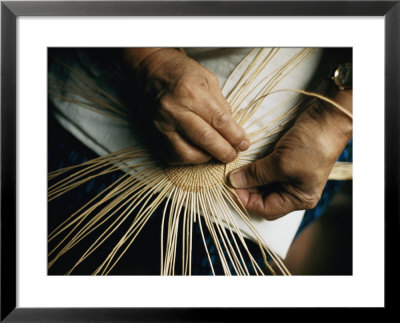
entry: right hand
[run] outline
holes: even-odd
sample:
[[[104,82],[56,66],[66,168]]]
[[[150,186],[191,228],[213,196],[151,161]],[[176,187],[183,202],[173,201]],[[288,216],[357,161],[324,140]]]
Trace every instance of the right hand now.
[[[135,55],[135,49],[126,49],[130,52],[125,57],[125,61],[132,60],[130,66],[134,67],[135,72],[142,84],[151,106],[156,110],[151,111],[146,110],[147,115],[150,111],[152,126],[162,137],[166,145],[161,153],[166,161],[170,164],[197,164],[207,162],[213,157],[225,163],[232,162],[237,156],[237,151],[247,150],[249,146],[249,139],[242,127],[232,119],[230,106],[222,94],[217,77],[203,66],[174,49],[165,48],[152,51],[136,65],[134,61]]]

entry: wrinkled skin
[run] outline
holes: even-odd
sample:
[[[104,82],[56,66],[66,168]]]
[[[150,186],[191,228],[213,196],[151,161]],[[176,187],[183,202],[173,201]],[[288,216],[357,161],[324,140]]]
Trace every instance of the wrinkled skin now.
[[[247,210],[257,213],[269,220],[274,220],[293,211],[314,208],[318,202],[333,166],[335,162],[345,147],[352,134],[352,120],[334,107],[326,103],[317,103],[301,114],[295,123],[277,143],[272,153],[265,157],[241,168],[229,174],[229,180]],[[336,92],[333,99],[351,112],[352,106],[352,90]]]
[[[233,161],[239,152],[249,148],[249,139],[242,128],[232,119],[230,107],[221,92],[216,76],[196,62],[174,49],[125,49],[124,59],[134,72],[143,88],[153,110],[146,113],[161,145],[161,152],[165,160],[170,164],[200,164],[208,161],[213,157],[225,163]],[[241,201],[248,210],[259,214],[269,220],[274,220],[295,210],[310,209],[315,207],[320,198],[329,175],[336,160],[352,136],[352,120],[334,107],[326,103],[321,103],[313,106],[301,114],[292,127],[278,142],[270,155],[229,174],[228,181],[234,187]],[[352,108],[352,90],[331,92],[330,97],[351,112]]]
[[[232,118],[230,106],[222,94],[217,77],[203,66],[174,49],[166,49],[156,50],[145,56],[135,68],[138,77],[143,85],[144,91],[150,101],[147,105],[153,107],[151,114],[151,126],[160,135],[157,139],[162,141],[162,147],[161,152],[165,160],[170,164],[200,164],[208,161],[213,157],[225,163],[233,161],[237,156],[237,152],[246,150],[249,146],[249,138],[242,128]],[[132,56],[127,55],[126,60],[135,61],[135,51]]]

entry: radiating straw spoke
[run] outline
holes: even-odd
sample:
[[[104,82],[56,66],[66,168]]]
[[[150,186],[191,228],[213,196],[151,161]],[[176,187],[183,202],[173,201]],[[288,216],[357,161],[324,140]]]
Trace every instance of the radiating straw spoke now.
[[[49,183],[48,196],[49,202],[91,180],[116,172],[124,172],[111,185],[91,199],[54,229],[47,238],[53,245],[49,252],[49,268],[66,253],[96,233],[95,238],[66,274],[74,273],[75,269],[107,241],[113,238],[117,241],[109,253],[92,273],[96,275],[109,275],[134,242],[155,211],[164,203],[161,214],[160,275],[177,275],[177,256],[181,258],[180,269],[182,275],[192,275],[194,225],[198,226],[202,243],[213,275],[218,274],[206,242],[206,229],[218,254],[220,269],[226,275],[264,275],[268,272],[276,275],[269,258],[282,275],[291,275],[282,260],[267,245],[255,228],[249,215],[233,189],[224,182],[229,171],[253,161],[269,151],[305,107],[317,99],[326,101],[351,117],[341,106],[320,94],[303,89],[284,89],[280,86],[294,71],[316,53],[317,49],[302,49],[272,69],[268,68],[281,53],[281,49],[255,49],[239,64],[228,79],[223,89],[231,106],[234,119],[245,128],[250,137],[251,145],[247,151],[241,152],[234,163],[224,165],[214,160],[202,165],[166,167],[159,163],[157,155],[146,147],[128,147],[117,152],[99,157],[81,164],[50,172],[48,176]],[[53,80],[49,91],[53,98],[94,111],[108,118],[126,122],[130,111],[124,104],[101,88],[90,78],[61,62],[56,61],[70,71],[71,79],[68,84]],[[237,222],[238,217],[248,227],[263,259],[263,263],[259,264],[250,250]],[[271,96],[283,92],[295,92],[291,96],[284,98],[280,103],[266,107],[264,101]],[[348,176],[351,165],[338,164],[335,168],[335,176]],[[62,88],[68,95],[58,94]],[[261,121],[263,126],[253,130]]]

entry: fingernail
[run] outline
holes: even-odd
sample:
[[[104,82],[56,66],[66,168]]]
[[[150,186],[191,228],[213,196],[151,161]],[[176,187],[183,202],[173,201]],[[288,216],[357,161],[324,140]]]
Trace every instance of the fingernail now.
[[[248,140],[243,140],[238,147],[238,150],[243,151],[247,150],[248,149],[250,144]]]
[[[230,185],[234,188],[242,188],[246,186],[247,182],[244,172],[239,170],[238,170],[231,172],[229,175],[229,181]]]

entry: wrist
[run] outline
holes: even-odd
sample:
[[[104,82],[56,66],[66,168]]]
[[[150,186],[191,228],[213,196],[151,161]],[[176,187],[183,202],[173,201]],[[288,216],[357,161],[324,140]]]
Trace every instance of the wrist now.
[[[161,49],[162,48],[125,48],[123,49],[122,50],[122,59],[125,64],[130,68],[132,69],[136,69],[140,64],[147,57]]]
[[[153,97],[163,88],[168,79],[168,75],[164,75],[168,69],[166,68],[167,63],[178,57],[184,56],[179,50],[172,48],[128,48],[122,50],[122,60],[126,67],[126,75],[129,81],[133,83],[136,87],[142,89],[138,92],[145,93]]]
[[[322,100],[318,100],[302,113],[296,121],[297,126],[300,127],[309,133],[315,140],[316,149],[320,152],[321,156],[332,161],[336,160],[345,147],[352,136],[352,119],[344,113],[334,106]],[[350,113],[352,109],[352,93],[350,89],[345,91],[337,91],[330,96],[331,100],[339,104]],[[345,93],[338,93],[340,92],[347,92]]]
[[[153,55],[159,58],[165,56],[178,55],[182,55],[180,51],[172,48],[126,48],[122,50],[122,60],[130,69],[134,70],[138,69],[140,65],[153,61]],[[162,50],[162,56],[155,54],[160,54]]]
[[[353,123],[351,118],[347,115],[335,107],[328,103],[324,103],[324,107],[328,106],[326,110],[331,127],[337,131],[338,135],[342,135],[347,142],[352,136]],[[352,89],[347,90],[336,90],[332,96],[332,100],[341,106],[345,110],[351,114],[352,114]]]
[[[342,111],[333,105],[321,99],[310,106],[307,110],[303,112],[299,119],[308,118],[316,122],[319,127],[324,131],[333,133],[336,137],[342,138],[347,142],[352,136],[352,118]],[[328,95],[329,99],[335,102],[347,112],[352,114],[352,90],[335,90],[330,90]]]

